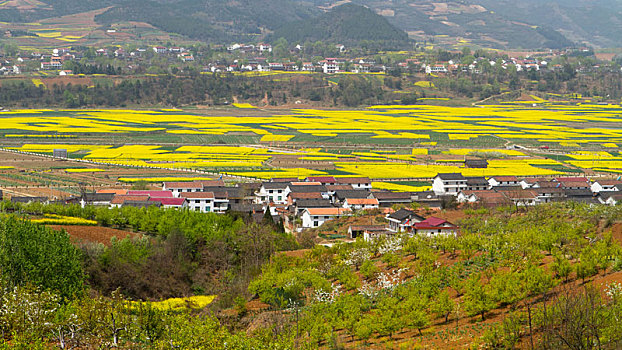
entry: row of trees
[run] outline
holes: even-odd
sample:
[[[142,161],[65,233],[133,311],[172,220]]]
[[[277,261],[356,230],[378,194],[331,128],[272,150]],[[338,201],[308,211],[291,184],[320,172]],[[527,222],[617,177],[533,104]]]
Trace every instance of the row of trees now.
[[[259,102],[267,95],[292,97],[291,91],[298,91],[298,97],[310,99],[319,91],[326,89],[326,84],[321,77],[305,77],[305,82],[262,78],[255,78],[214,74],[204,74],[190,77],[163,76],[148,78],[124,80],[117,84],[103,84],[96,83],[92,86],[74,84],[46,86],[36,86],[28,81],[20,81],[0,86],[0,104],[4,106],[23,106],[40,105],[73,107],[90,106],[162,105],[215,104],[232,103],[234,95],[243,101]],[[76,66],[76,70],[114,70],[114,67]]]

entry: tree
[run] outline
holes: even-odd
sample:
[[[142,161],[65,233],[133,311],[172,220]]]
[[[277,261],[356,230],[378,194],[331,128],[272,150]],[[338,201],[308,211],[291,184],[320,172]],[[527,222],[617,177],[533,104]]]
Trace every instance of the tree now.
[[[444,317],[444,321],[446,324],[449,320],[449,317],[455,308],[455,303],[449,294],[447,290],[443,290],[434,297],[431,304],[431,311],[439,317]]]
[[[592,248],[588,246],[583,251],[581,254],[579,263],[575,266],[577,277],[579,278],[585,283],[585,279],[590,277],[598,273],[598,263],[596,259],[596,255]]]
[[[71,242],[68,234],[64,231],[56,231],[41,225],[34,224],[29,221],[10,216],[6,218],[0,218],[0,269],[5,282],[12,286],[18,286],[30,284],[46,290],[56,292],[63,298],[68,299],[81,294],[84,288],[84,276],[79,251]]]
[[[492,309],[496,306],[490,294],[482,283],[480,274],[476,274],[469,278],[465,286],[465,299],[464,303],[467,311],[471,315],[480,315],[482,320],[485,320],[485,313]]]
[[[283,58],[289,55],[289,46],[288,42],[285,38],[281,37],[275,41],[273,48],[273,55],[276,57]]]
[[[426,300],[423,298],[409,298],[403,301],[406,305],[401,317],[404,325],[417,329],[420,335],[422,335],[422,329],[429,325],[429,319],[422,301]]]
[[[404,326],[404,311],[400,306],[400,301],[394,297],[385,297],[379,302],[378,309],[374,310],[375,312],[376,320],[375,327],[379,334],[384,335],[388,335],[391,339],[394,333],[405,327]]]

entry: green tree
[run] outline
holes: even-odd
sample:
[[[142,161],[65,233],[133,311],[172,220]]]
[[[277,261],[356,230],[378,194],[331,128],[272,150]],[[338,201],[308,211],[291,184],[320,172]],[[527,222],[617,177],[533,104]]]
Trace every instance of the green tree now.
[[[476,274],[469,278],[465,286],[464,303],[465,308],[470,315],[480,315],[482,320],[485,320],[485,313],[492,309],[496,306],[490,293],[486,290],[486,286],[482,282],[480,274]]]
[[[438,317],[443,317],[446,324],[449,320],[449,317],[455,309],[456,305],[454,301],[450,296],[448,290],[443,290],[434,297],[431,304],[431,311]]]
[[[69,235],[64,231],[56,231],[41,225],[33,224],[29,221],[10,216],[8,217],[0,218],[0,271],[6,283],[13,286],[31,284],[40,288],[58,293],[63,298],[71,298],[82,293],[84,286],[84,275],[81,264],[80,251],[71,243]]]

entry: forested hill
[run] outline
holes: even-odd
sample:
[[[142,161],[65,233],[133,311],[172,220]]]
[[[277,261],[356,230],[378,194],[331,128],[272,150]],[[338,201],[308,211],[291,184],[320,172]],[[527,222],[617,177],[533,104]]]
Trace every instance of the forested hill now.
[[[170,0],[157,2],[145,0],[123,1],[116,0],[120,3],[95,18],[100,23],[112,23],[127,20],[149,23],[165,31],[184,35],[196,39],[214,42],[229,42],[237,40],[245,41],[253,38],[267,30],[274,30],[288,21],[302,20],[319,13],[318,9],[289,0],[243,0],[233,1],[211,0],[204,1],[188,0]]]
[[[222,43],[263,40],[263,36],[274,31],[292,38],[301,38],[310,34],[340,41],[340,35],[356,38],[358,34],[378,35],[388,28],[387,24],[371,17],[371,13],[379,14],[392,25],[419,41],[431,41],[441,37],[449,37],[458,42],[497,48],[560,48],[570,46],[575,43],[597,47],[622,47],[622,37],[618,35],[622,28],[622,2],[617,0],[528,0],[520,1],[498,0],[233,0],[13,0],[0,2],[0,21],[31,23],[46,18],[56,18],[92,10],[102,10],[95,20],[102,25],[127,21],[145,22],[165,31],[184,35],[194,39]],[[370,8],[363,20],[353,20],[348,27],[327,20],[334,16],[340,17],[330,10],[345,2]],[[319,18],[314,24],[311,18]],[[363,15],[357,9],[356,14]]]
[[[102,25],[127,21],[145,22],[165,31],[180,34],[195,39],[213,42],[225,43],[237,40],[243,41],[256,39],[257,35],[267,31],[271,31],[290,21],[303,20],[322,12],[314,6],[290,0],[238,0],[234,1],[212,0],[134,0],[130,1],[120,0],[42,0],[35,3],[39,6],[32,6],[27,0],[17,0],[0,7],[0,21],[11,22],[35,22],[41,19],[58,17],[93,10],[108,9],[96,17],[96,21]]]
[[[284,38],[291,42],[322,41],[346,44],[359,44],[364,41],[382,42],[397,47],[407,46],[410,40],[407,33],[393,26],[383,17],[365,7],[352,4],[345,4],[334,8],[330,11],[316,17],[285,24],[271,35],[272,39]]]

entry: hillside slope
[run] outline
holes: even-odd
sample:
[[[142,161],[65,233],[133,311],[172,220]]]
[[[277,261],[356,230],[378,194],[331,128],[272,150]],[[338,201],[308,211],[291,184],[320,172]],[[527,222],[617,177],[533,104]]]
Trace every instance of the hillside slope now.
[[[529,0],[521,1],[499,0],[448,0],[444,1],[426,0],[351,0],[350,2],[367,6],[386,17],[392,24],[412,34],[460,36],[469,39],[475,43],[487,46],[513,48],[528,48],[565,46],[570,45],[569,41],[601,47],[622,47],[622,38],[618,34],[622,28],[622,2],[614,0],[551,0],[543,1]],[[332,0],[315,0],[316,6],[330,6],[344,1]]]
[[[355,44],[365,41],[378,41],[398,47],[403,47],[409,44],[408,34],[390,24],[386,19],[367,8],[352,4],[345,4],[334,8],[330,11],[314,18],[288,23],[275,31],[271,38],[284,38],[291,42],[320,41],[348,44]]]

